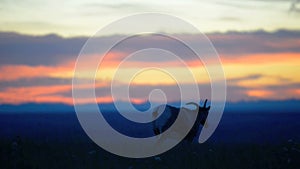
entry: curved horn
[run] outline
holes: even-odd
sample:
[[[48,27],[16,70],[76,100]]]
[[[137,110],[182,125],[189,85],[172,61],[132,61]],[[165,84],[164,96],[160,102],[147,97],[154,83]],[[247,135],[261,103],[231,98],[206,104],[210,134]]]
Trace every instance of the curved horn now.
[[[192,102],[189,102],[185,104],[188,105],[192,105],[196,106],[196,109],[194,111],[196,110],[199,111],[199,105],[196,103]]]
[[[204,103],[203,109],[204,108],[206,108],[207,100],[207,98]]]

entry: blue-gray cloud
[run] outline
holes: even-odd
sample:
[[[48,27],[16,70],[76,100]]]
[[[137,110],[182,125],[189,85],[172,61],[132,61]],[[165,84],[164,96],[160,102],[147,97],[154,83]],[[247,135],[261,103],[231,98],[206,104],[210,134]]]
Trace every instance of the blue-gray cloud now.
[[[9,64],[32,65],[55,65],[70,59],[75,59],[87,38],[63,38],[59,36],[53,34],[44,36],[39,36],[23,35],[14,33],[10,33],[2,32],[0,35],[0,64]]]
[[[55,35],[38,36],[24,35],[14,33],[2,32],[0,35],[0,65],[8,64],[31,65],[55,65],[63,63],[66,61],[75,61],[81,49],[88,38],[89,37],[79,37],[65,38]],[[224,57],[241,57],[248,54],[261,53],[295,52],[300,52],[300,31],[281,30],[274,32],[257,31],[253,32],[238,32],[216,33],[207,34],[218,52]],[[168,38],[156,36],[150,37],[141,36],[136,38],[129,38],[125,43],[121,43],[112,49],[115,51],[124,52],[129,54],[135,51],[151,47],[154,48],[161,48],[171,51],[187,60],[196,58],[194,54],[177,41],[172,41]],[[111,36],[95,38],[100,44],[113,42],[117,39],[118,35],[113,35]],[[197,35],[187,34],[182,34],[182,36],[189,38],[196,43],[201,43],[197,37]],[[157,61],[161,62],[168,61],[163,59],[155,60],[140,58],[140,61],[150,62],[153,61]],[[96,49],[101,47],[101,45],[93,47]],[[205,49],[202,50],[205,54]]]
[[[72,83],[72,79],[70,78],[63,78],[45,77],[37,77],[33,78],[23,78],[11,81],[0,81],[0,91],[4,91],[9,87],[15,88],[22,87],[42,86],[46,86],[61,85],[71,85]]]

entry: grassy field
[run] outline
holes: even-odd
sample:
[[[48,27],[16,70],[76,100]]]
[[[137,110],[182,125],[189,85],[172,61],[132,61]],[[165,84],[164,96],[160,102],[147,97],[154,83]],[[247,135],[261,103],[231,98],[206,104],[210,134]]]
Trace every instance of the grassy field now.
[[[14,147],[14,141],[6,140],[1,140],[0,144],[1,148],[1,159],[0,168],[5,169],[14,168],[23,169],[21,168],[44,169],[94,169],[98,168],[109,169],[142,169],[174,169],[178,168],[193,169],[278,169],[299,169],[300,165],[300,144],[290,140],[285,143],[276,145],[242,144],[225,144],[221,145],[211,144],[192,144],[184,142],[180,144],[173,149],[156,157],[141,159],[131,159],[117,156],[103,150],[87,139],[80,139],[67,142],[56,141],[46,142],[35,142],[31,140],[23,139],[18,148],[17,153]]]
[[[156,157],[141,159],[132,159],[117,156],[105,151],[92,142],[84,132],[79,124],[75,114],[46,114],[41,113],[37,114],[0,114],[0,169],[300,169],[300,142],[299,133],[300,125],[299,120],[300,114],[294,114],[225,114],[214,135],[205,144],[200,144],[183,142],[167,152]],[[127,130],[133,131],[133,127]],[[16,139],[18,135],[21,139]],[[114,125],[119,123],[116,121]]]

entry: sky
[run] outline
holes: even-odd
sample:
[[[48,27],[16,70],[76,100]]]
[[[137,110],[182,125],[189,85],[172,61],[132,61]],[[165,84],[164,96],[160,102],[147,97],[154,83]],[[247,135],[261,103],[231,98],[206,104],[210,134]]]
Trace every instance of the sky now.
[[[45,103],[58,103],[73,104],[72,93],[72,80],[76,60],[84,43],[102,27],[122,17],[143,12],[158,12],[176,16],[187,21],[195,26],[209,38],[219,55],[222,63],[227,82],[227,101],[232,102],[254,100],[287,100],[300,98],[300,24],[300,5],[297,1],[279,0],[218,0],[156,1],[94,1],[72,0],[67,1],[7,0],[0,0],[0,104]],[[98,102],[105,103],[112,102],[110,85],[114,77],[117,76],[117,85],[123,86],[129,79],[132,83],[130,90],[134,90],[131,97],[132,102],[141,103],[147,100],[151,91],[158,88],[166,92],[166,96],[169,101],[178,101],[180,95],[176,81],[166,73],[152,69],[143,72],[131,79],[130,74],[146,67],[155,67],[163,65],[166,70],[173,72],[178,76],[184,87],[188,88],[193,83],[185,75],[186,67],[177,61],[168,53],[161,54],[149,53],[143,53],[137,54],[130,60],[116,74],[116,68],[126,56],[136,49],[146,47],[151,44],[168,48],[177,51],[181,55],[195,77],[202,97],[210,99],[210,80],[204,65],[190,53],[182,52],[175,43],[171,45],[162,37],[150,37],[139,37],[134,41],[130,41],[125,45],[120,45],[106,55],[96,75],[95,89]],[[118,31],[103,37],[97,37],[99,44],[114,41],[119,35]],[[87,54],[86,67],[93,63],[92,59],[99,59],[104,53],[91,52]],[[197,35],[184,31],[175,33],[194,42],[199,40]],[[93,98],[88,98],[83,95],[79,103],[90,103]],[[82,73],[82,79],[92,78],[88,74]],[[92,86],[81,86],[82,93]],[[168,32],[172,30],[156,30]],[[122,29],[122,33],[127,31]]]
[[[0,0],[0,31],[14,31],[28,34],[37,35],[51,33],[56,33],[65,36],[77,36],[94,34],[97,30],[113,21],[128,15],[144,12],[158,12],[177,16],[190,22],[196,26],[203,32],[225,32],[229,30],[245,31],[261,29],[269,31],[275,31],[282,28],[296,30],[300,28],[299,17],[299,10],[297,5],[292,5],[294,0],[200,0],[168,0],[162,1],[158,0],[146,1],[135,0],[131,1],[125,0],[115,0],[111,1],[95,0],[67,0],[62,2],[58,0],[47,1],[43,0]]]

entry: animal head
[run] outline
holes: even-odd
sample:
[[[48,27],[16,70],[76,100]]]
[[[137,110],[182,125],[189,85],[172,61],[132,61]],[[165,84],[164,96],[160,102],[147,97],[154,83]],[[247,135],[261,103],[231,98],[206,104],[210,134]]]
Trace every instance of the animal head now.
[[[210,109],[210,106],[206,107],[207,102],[207,98],[204,103],[203,107],[202,107],[199,105],[193,102],[190,102],[186,104],[189,105],[195,105],[197,108],[196,109],[198,112],[197,118],[196,122],[197,121],[202,125],[204,126]]]

